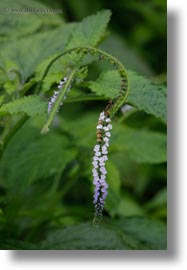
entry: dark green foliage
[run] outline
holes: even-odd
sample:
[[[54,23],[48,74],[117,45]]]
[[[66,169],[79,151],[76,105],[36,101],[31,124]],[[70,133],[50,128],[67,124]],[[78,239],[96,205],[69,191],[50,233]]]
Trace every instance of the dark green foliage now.
[[[163,250],[167,249],[166,238],[167,198],[166,177],[166,102],[165,69],[161,70],[156,64],[160,55],[156,49],[147,53],[141,47],[137,40],[154,48],[158,43],[154,41],[165,37],[162,30],[159,34],[160,16],[154,12],[155,1],[147,6],[142,4],[134,5],[134,1],[122,1],[118,19],[113,12],[110,34],[107,28],[112,12],[101,8],[106,5],[105,0],[97,0],[89,5],[87,1],[82,1],[81,5],[76,1],[58,1],[54,3],[47,1],[20,0],[15,2],[2,0],[0,4],[0,8],[49,8],[43,3],[48,2],[52,8],[63,8],[63,14],[30,14],[2,13],[0,21],[0,180],[0,249],[25,250],[77,250]],[[91,170],[93,150],[96,140],[96,126],[99,114],[106,106],[111,98],[114,102],[115,114],[112,120],[113,127],[107,167],[107,180],[109,187],[101,225],[97,228],[92,225],[94,208],[92,204],[93,190]],[[72,84],[71,90],[59,112],[47,115],[48,103],[60,80],[65,77],[70,78],[67,84]],[[123,22],[126,9],[137,16],[128,21],[131,32],[125,28],[124,33],[115,30],[114,24]],[[49,133],[42,135],[41,131],[49,119],[51,124]],[[54,61],[58,54],[63,54],[74,47],[79,48]],[[149,22],[159,31],[155,33],[150,32]],[[121,94],[123,102],[117,107],[117,99]],[[117,4],[106,3],[116,11]],[[138,18],[140,13],[145,18],[141,23]],[[98,46],[104,51],[103,55],[98,49]],[[134,27],[135,21],[138,26],[136,31]],[[146,58],[139,57],[138,52]],[[50,70],[46,69],[51,62]],[[71,16],[78,20],[71,20]],[[124,67],[128,67],[127,74]],[[151,46],[151,41],[156,44]],[[120,110],[121,105],[126,105]],[[161,74],[156,73],[159,69]]]
[[[36,246],[28,243],[7,241],[4,242],[0,245],[5,249],[21,249],[32,250],[36,249],[49,250],[162,250],[167,248],[166,243],[166,227],[160,222],[143,218],[139,218],[136,217],[132,218],[121,219],[116,221],[112,224],[107,220],[98,228],[94,227],[91,223],[85,223],[77,225],[70,226],[62,230],[52,230],[44,241],[39,242]]]
[[[47,111],[47,103],[41,100],[42,99],[38,96],[34,95],[32,96],[24,97],[10,102],[5,104],[1,106],[0,111],[0,115],[9,114],[13,114],[11,115],[25,112],[28,116],[45,115]]]

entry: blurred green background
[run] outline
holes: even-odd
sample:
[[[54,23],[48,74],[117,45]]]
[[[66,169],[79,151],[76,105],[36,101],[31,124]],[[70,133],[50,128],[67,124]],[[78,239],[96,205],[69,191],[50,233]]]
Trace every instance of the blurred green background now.
[[[112,12],[112,18],[109,25],[110,33],[109,41],[105,41],[106,45],[104,46],[111,46],[112,52],[121,58],[126,59],[126,66],[140,72],[141,74],[152,75],[154,74],[159,75],[161,80],[165,80],[167,60],[166,58],[167,52],[167,43],[166,39],[167,23],[167,18],[166,14],[167,10],[167,1],[163,0],[132,0],[128,1],[122,0],[111,1],[103,0],[98,0],[92,1],[82,0],[79,2],[75,0],[67,0],[57,1],[42,0],[41,2],[46,4],[52,8],[61,8],[63,12],[63,17],[69,22],[82,20],[83,18],[96,12],[102,9],[110,9]]]

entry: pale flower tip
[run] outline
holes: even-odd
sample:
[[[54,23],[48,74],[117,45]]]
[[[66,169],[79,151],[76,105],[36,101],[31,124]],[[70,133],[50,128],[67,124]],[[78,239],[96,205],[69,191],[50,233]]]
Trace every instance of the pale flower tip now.
[[[43,135],[49,132],[49,128],[44,126],[40,133]]]

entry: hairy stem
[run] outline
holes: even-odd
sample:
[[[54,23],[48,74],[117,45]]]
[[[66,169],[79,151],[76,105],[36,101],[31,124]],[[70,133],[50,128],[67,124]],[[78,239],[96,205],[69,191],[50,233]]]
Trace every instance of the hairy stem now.
[[[127,76],[126,70],[121,62],[111,55],[99,49],[91,47],[76,47],[59,54],[51,60],[46,68],[40,81],[37,85],[35,92],[35,93],[39,93],[42,83],[44,79],[47,75],[50,69],[54,62],[58,61],[57,60],[65,55],[70,54],[74,52],[78,54],[80,53],[85,54],[89,54],[100,57],[99,58],[99,60],[105,60],[107,61],[115,67],[118,71],[122,79],[122,83],[121,88],[119,92],[119,96],[112,102],[107,106],[106,110],[110,115],[112,117],[124,103],[126,100],[128,96],[129,92],[129,82]],[[10,140],[15,134],[19,129],[26,121],[29,117],[25,115],[16,123],[16,124],[13,128],[6,136],[3,141],[1,145],[0,154],[1,155]],[[47,132],[49,126],[54,117],[54,113],[52,114],[51,114],[46,124],[42,130],[43,133]],[[73,71],[72,78],[73,76],[75,71]],[[64,94],[64,90],[62,94],[63,96]],[[54,107],[58,107],[59,103],[58,105]],[[54,112],[56,112],[55,109]]]
[[[54,106],[53,106],[48,118],[47,121],[42,129],[41,134],[44,134],[48,132],[49,131],[49,127],[53,120],[55,116],[56,112],[57,112],[64,97],[66,93],[68,88],[71,86],[72,80],[76,72],[76,68],[75,70],[73,70],[69,76],[67,81],[62,91],[57,99],[57,100],[54,104]]]
[[[38,85],[38,90],[39,90],[42,84],[42,82],[47,75],[50,69],[54,62],[58,61],[57,60],[65,55],[70,54],[74,52],[77,53],[90,54],[94,56],[98,56],[100,61],[101,60],[105,60],[107,61],[115,67],[118,71],[121,77],[122,81],[121,88],[119,92],[119,96],[107,107],[108,112],[112,118],[119,108],[123,105],[127,98],[129,93],[129,83],[126,70],[121,62],[111,55],[99,49],[92,47],[76,47],[59,54],[60,55],[55,56],[49,63],[45,70],[41,80],[39,84]]]

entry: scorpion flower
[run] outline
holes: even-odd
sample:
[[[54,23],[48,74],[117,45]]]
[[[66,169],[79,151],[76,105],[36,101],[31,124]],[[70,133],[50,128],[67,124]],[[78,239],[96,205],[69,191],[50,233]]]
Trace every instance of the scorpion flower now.
[[[108,151],[109,143],[111,135],[110,130],[112,129],[111,120],[108,114],[109,113],[102,111],[100,115],[97,127],[97,143],[94,148],[94,153],[92,165],[93,165],[93,171],[92,169],[93,177],[93,183],[95,187],[94,192],[94,198],[93,202],[95,206],[95,210],[94,223],[96,226],[98,222],[101,219],[106,197],[108,193],[107,188],[108,190],[108,185],[106,181],[107,169],[106,171],[105,163],[108,159]]]

